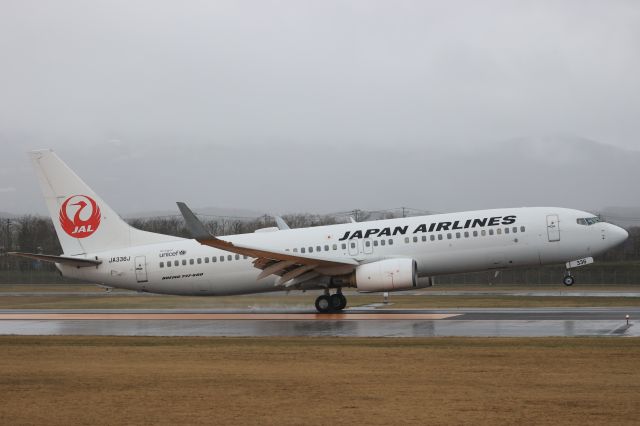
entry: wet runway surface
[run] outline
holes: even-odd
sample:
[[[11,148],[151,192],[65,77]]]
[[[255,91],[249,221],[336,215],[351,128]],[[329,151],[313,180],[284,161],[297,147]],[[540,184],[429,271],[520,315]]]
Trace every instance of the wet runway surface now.
[[[301,336],[381,337],[480,336],[521,336],[525,337],[544,336],[640,336],[640,328],[634,326],[633,321],[640,318],[640,308],[612,308],[460,309],[378,310],[374,306],[348,310],[339,314],[319,314],[309,310],[162,310],[110,310],[0,310],[0,335],[112,335],[137,336]],[[631,316],[628,326],[625,315]]]

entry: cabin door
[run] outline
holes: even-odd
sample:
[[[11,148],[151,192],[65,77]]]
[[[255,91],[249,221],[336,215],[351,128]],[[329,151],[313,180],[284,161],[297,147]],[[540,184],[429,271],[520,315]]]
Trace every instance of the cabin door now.
[[[558,215],[547,215],[547,226],[548,238],[549,242],[555,242],[560,241],[560,236],[559,219]]]
[[[146,256],[136,256],[135,259],[135,271],[136,279],[139,283],[148,281],[147,275],[146,264]]]

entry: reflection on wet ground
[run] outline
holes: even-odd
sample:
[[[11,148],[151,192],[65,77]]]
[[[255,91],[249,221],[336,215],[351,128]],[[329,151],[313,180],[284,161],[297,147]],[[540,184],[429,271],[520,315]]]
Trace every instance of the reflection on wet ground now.
[[[370,309],[350,309],[341,314],[321,315],[309,310],[284,311],[280,310],[111,310],[0,310],[0,334],[35,335],[117,335],[140,336],[329,336],[352,337],[419,337],[442,336],[521,336],[525,337],[544,336],[639,336],[640,331],[632,325],[635,318],[640,318],[640,308],[554,308],[522,309],[507,309],[378,310]]]

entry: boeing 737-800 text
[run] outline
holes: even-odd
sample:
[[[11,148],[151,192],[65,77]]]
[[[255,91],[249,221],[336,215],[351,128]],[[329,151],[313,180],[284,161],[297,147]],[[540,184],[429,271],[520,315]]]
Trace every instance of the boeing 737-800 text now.
[[[211,235],[184,203],[178,205],[194,238],[188,239],[142,231],[129,226],[51,150],[40,150],[30,154],[63,251],[60,256],[26,253],[13,254],[55,263],[60,272],[65,276],[113,287],[162,294],[215,296],[244,294],[284,290],[323,290],[315,303],[318,312],[342,311],[348,303],[341,289],[352,286],[363,292],[384,292],[419,288],[431,285],[432,277],[445,274],[567,263],[564,285],[572,285],[574,281],[569,269],[594,262],[593,257],[624,241],[629,236],[624,229],[601,221],[594,215],[582,211],[552,207],[513,208],[475,211],[332,225],[290,230],[281,220],[279,228],[268,228],[254,233],[216,237]]]

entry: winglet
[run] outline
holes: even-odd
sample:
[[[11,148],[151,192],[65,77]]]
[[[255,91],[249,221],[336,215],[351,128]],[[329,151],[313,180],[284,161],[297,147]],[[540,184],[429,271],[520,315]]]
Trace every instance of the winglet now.
[[[290,228],[283,218],[279,216],[275,216],[275,220],[278,228],[280,229],[278,230],[289,230]]]
[[[188,229],[194,239],[199,240],[204,240],[212,238],[213,236],[196,216],[189,208],[184,202],[177,202],[177,205],[185,221],[187,229]]]

